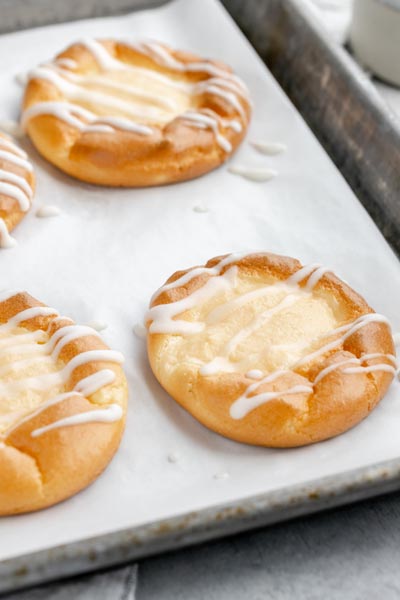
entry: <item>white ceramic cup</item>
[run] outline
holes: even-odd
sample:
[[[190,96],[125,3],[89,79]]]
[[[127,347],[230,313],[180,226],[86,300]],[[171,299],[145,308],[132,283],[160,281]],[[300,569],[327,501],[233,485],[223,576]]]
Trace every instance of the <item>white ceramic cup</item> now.
[[[353,15],[350,30],[350,42],[356,57],[362,64],[382,79],[400,86],[400,0],[354,0]]]

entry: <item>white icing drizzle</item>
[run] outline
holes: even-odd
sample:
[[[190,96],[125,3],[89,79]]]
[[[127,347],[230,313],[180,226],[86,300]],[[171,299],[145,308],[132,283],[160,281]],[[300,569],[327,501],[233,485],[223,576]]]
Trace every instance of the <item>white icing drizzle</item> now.
[[[364,366],[354,367],[350,367],[343,370],[344,373],[368,373],[376,371],[382,371],[394,374],[396,373],[396,369],[393,366],[383,363],[381,364]]]
[[[239,253],[232,253],[224,258],[213,267],[196,267],[190,270],[172,282],[165,284],[158,289],[153,295],[150,302],[152,302],[164,292],[184,285],[199,275],[206,274],[210,276],[216,276],[220,275],[223,269],[249,255],[248,251]]]
[[[235,93],[229,91],[225,91],[216,85],[209,84],[206,88],[207,92],[214,95],[222,98],[233,107],[244,120],[246,120],[246,114],[242,105],[238,99]]]
[[[33,194],[32,188],[24,178],[12,172],[0,169],[0,180],[9,184],[13,184],[17,189],[25,194],[26,198],[21,200],[21,204],[25,206],[27,200],[29,206],[29,202],[32,198]]]
[[[400,346],[400,332],[398,333],[394,333],[393,336],[394,345],[397,347],[398,346]]]
[[[83,131],[86,125],[85,121],[95,121],[95,115],[89,111],[78,105],[67,102],[53,101],[47,101],[34,104],[24,111],[21,121],[21,126],[26,130],[27,125],[30,120],[38,116],[48,115],[53,116],[81,131]]]
[[[20,358],[0,367],[0,377],[11,371],[17,374],[19,369],[36,365],[54,364],[63,348],[72,341],[85,336],[99,336],[98,332],[87,326],[73,325],[71,320],[60,316],[53,308],[40,306],[22,310],[0,326],[0,331],[7,334],[0,339],[0,354],[11,355],[16,352],[18,355],[31,354],[28,358]],[[75,369],[93,361],[123,363],[122,353],[106,349],[81,352],[70,359],[61,370],[15,380],[0,382],[0,394],[7,397],[18,391],[29,389],[41,391],[50,390],[53,386],[65,384]],[[88,397],[115,380],[114,370],[104,368],[78,381],[73,391],[59,394],[42,403],[34,410],[17,420],[15,424],[5,432],[5,436],[22,423],[31,419],[50,407],[68,398],[78,395]],[[91,422],[111,422],[122,417],[122,408],[114,404],[81,414],[74,415],[51,424],[32,433],[34,437],[52,429],[68,425]],[[39,343],[45,334],[40,330],[30,331],[18,335],[5,333],[38,316],[52,316],[49,326],[49,331],[54,322],[64,321],[68,323],[54,332],[46,343]],[[0,301],[4,302],[21,292],[13,290],[0,292]]]
[[[232,146],[230,142],[219,132],[219,126],[218,119],[212,117],[208,114],[205,114],[198,111],[188,111],[182,114],[181,119],[185,121],[189,121],[192,126],[204,129],[211,129],[213,132],[218,145],[226,152],[229,153],[232,151]]]
[[[111,56],[111,55],[103,45],[96,40],[88,37],[78,40],[78,43],[85,47],[92,55],[98,65],[103,71],[110,70],[121,70],[127,68],[123,63]]]
[[[374,322],[383,323],[390,325],[387,318],[377,313],[369,313],[363,315],[354,321],[348,324],[333,330],[324,335],[323,337],[331,336],[343,331],[344,331],[343,335],[335,340],[321,347],[317,350],[299,359],[293,366],[295,369],[310,362],[329,351],[334,349],[343,344],[349,337],[368,324]]]
[[[4,324],[0,325],[0,329],[9,329],[24,322],[40,316],[47,316],[51,315],[58,316],[58,312],[52,308],[44,306],[39,306],[30,308],[21,311],[12,317]]]
[[[20,156],[16,155],[16,153],[5,150],[0,149],[0,159],[10,162],[25,169],[26,171],[31,172],[34,170],[30,162],[24,158]],[[2,140],[0,138],[0,148],[6,144],[2,144]]]
[[[165,122],[171,119],[156,108],[176,109],[176,102],[167,96],[160,94],[146,92],[141,86],[134,86],[106,78],[102,75],[83,76],[70,71],[78,66],[72,59],[60,58],[49,64],[41,65],[29,73],[29,79],[38,78],[50,81],[64,96],[66,101],[37,103],[25,111],[22,118],[22,124],[25,130],[29,120],[35,117],[48,114],[56,117],[81,131],[89,133],[111,133],[116,130],[123,130],[143,135],[152,135],[153,129],[134,120]],[[88,37],[79,41],[92,55],[101,71],[126,71],[142,75],[193,96],[206,93],[221,98],[233,108],[237,114],[246,122],[248,116],[240,99],[250,104],[247,88],[238,77],[207,62],[184,63],[175,59],[169,50],[154,42],[131,44],[127,45],[148,56],[155,62],[180,73],[191,72],[203,72],[209,75],[208,79],[192,83],[173,79],[153,70],[127,64],[112,56],[103,44]],[[214,113],[205,109],[188,111],[177,117],[190,122],[194,127],[211,129],[215,135],[217,143],[226,153],[232,152],[232,144],[219,132],[219,126],[241,133],[242,125],[237,119],[225,119]],[[85,109],[84,114],[75,102],[94,104],[122,112],[128,117],[97,117]],[[84,82],[100,84],[104,90],[116,90],[131,95],[132,99],[128,102],[122,99],[85,87]],[[146,102],[145,112],[142,106],[135,103],[134,97]]]
[[[98,123],[108,125],[112,131],[119,129],[128,131],[136,133],[143,135],[150,135],[154,132],[151,127],[137,123],[132,122],[127,120],[120,117],[100,117],[95,121]]]
[[[111,350],[90,350],[85,352],[82,352],[71,359],[63,369],[62,374],[64,379],[68,379],[74,370],[79,367],[89,362],[94,361],[109,361],[121,364],[124,360],[123,356],[120,352]]]
[[[268,181],[272,179],[278,175],[277,171],[264,167],[252,167],[244,165],[232,165],[227,169],[231,174],[238,175],[255,182],[263,182]]]
[[[252,369],[245,374],[246,377],[250,379],[258,380],[263,378],[263,373],[261,370],[257,369]]]
[[[51,353],[53,359],[56,360],[59,356],[63,348],[72,341],[82,337],[91,336],[100,337],[98,332],[87,326],[69,325],[70,326],[65,326],[59,329],[53,334],[49,343],[48,348]]]
[[[207,80],[198,82],[194,87],[194,94],[200,94],[205,92],[212,93],[216,86],[234,93],[249,102],[249,97],[248,92],[239,86],[235,81],[220,77],[213,77]],[[232,100],[227,98],[227,102],[232,104],[235,108],[237,102],[237,98]],[[240,106],[237,110],[246,120],[246,115],[241,112],[243,108],[240,104]],[[222,90],[218,90],[219,92]]]
[[[32,187],[25,178],[5,168],[0,168],[0,195],[1,195],[16,201],[19,209],[24,212],[28,211],[31,204],[33,193]],[[0,158],[19,167],[22,167],[29,172],[33,170],[32,166],[27,159],[26,153],[15,145],[11,139],[0,136]],[[16,241],[10,234],[5,220],[0,217],[0,248],[11,248],[16,245]]]
[[[390,361],[395,365],[393,366],[397,366],[397,361],[395,356],[391,354],[383,353],[370,353],[366,354],[363,354],[360,358],[360,360],[364,361],[372,359],[381,358],[385,358]]]
[[[359,360],[356,358],[348,358],[344,360],[333,364],[332,364],[321,370],[315,378],[313,382],[314,387],[317,383],[318,383],[327,375],[332,372],[336,370],[340,367],[346,364],[359,364]]]
[[[26,129],[29,120],[38,116],[48,115],[52,116],[83,132],[113,132],[117,129],[122,129],[144,135],[150,135],[153,130],[149,127],[134,123],[121,117],[98,117],[93,113],[76,104],[65,102],[50,101],[35,104],[27,109],[23,114],[21,124]]]
[[[68,69],[75,69],[78,67],[78,63],[74,60],[67,57],[62,57],[56,59],[57,64]]]
[[[114,96],[93,90],[89,90],[82,86],[80,86],[69,79],[67,80],[61,73],[54,69],[41,66],[31,71],[29,75],[29,79],[43,79],[53,84],[64,96],[71,103],[80,102],[94,104],[108,109],[120,111],[132,118],[136,118],[148,120],[152,118],[157,119],[163,118],[158,111],[153,107],[146,107],[145,111],[136,103],[132,100],[128,101],[118,98]]]
[[[238,121],[234,120],[228,121],[229,120],[222,119],[221,121],[223,125],[225,128],[229,128],[236,132],[236,133],[240,133],[242,130],[243,129],[241,123]]]
[[[313,387],[305,385],[297,385],[285,390],[274,392],[265,392],[249,397],[249,393],[251,386],[246,390],[244,394],[234,401],[230,408],[230,414],[231,418],[236,420],[244,418],[248,413],[266,402],[276,399],[282,399],[288,395],[306,394],[308,395],[313,392]],[[265,379],[254,385],[257,386],[266,381]]]
[[[147,55],[160,65],[179,72],[203,72],[213,77],[222,78],[235,83],[242,91],[246,93],[247,89],[245,85],[239,77],[210,63],[203,61],[199,61],[184,63],[173,57],[170,50],[156,42],[144,42],[134,44],[127,42],[131,47]]]
[[[16,200],[18,204],[21,211],[26,212],[30,206],[30,202],[26,195],[17,185],[3,181],[0,181],[0,195],[4,195]]]
[[[9,249],[16,246],[17,244],[16,240],[9,234],[6,223],[5,223],[4,219],[0,218],[0,248],[5,249]]]
[[[287,279],[287,284],[292,285],[296,285],[300,283],[305,279],[309,277],[313,272],[317,270],[317,271],[321,268],[320,264],[315,263],[315,264],[306,265],[298,270]]]
[[[97,422],[104,423],[110,423],[119,421],[123,415],[123,410],[121,406],[117,404],[112,404],[104,408],[97,409],[63,418],[48,425],[32,431],[31,436],[36,437],[40,436],[49,431],[63,427]]]
[[[209,284],[212,279],[219,279],[222,269],[250,255],[246,252],[228,255],[213,267],[197,267],[190,270],[174,281],[164,285],[152,295],[151,302],[164,292],[184,285],[199,275],[207,274],[211,277],[203,286],[182,300],[172,303],[155,306],[149,309],[146,318],[153,321],[150,326],[150,333],[194,333],[204,330],[205,323],[172,320],[172,316],[175,316],[193,307],[198,303],[212,296],[214,292],[214,284]],[[232,303],[238,304],[270,292],[272,286],[266,286],[235,299],[225,306],[218,307],[208,315],[208,322],[213,322],[217,319],[223,318],[223,311],[230,310]],[[320,265],[310,265],[299,270],[285,282],[281,282],[276,285],[296,285],[318,268],[318,275],[313,280],[307,291],[311,291],[323,274]],[[284,301],[282,308],[295,301],[295,297]],[[202,291],[205,286],[209,286],[206,291]],[[215,289],[219,291],[220,286],[216,285]],[[230,282],[230,287],[234,283]],[[263,318],[268,316],[263,314]]]
[[[2,136],[0,136],[0,148],[2,147],[23,159],[27,159],[28,157],[25,151],[24,151],[19,147],[10,139],[8,139]]]
[[[206,319],[208,323],[216,323],[223,319],[235,308],[269,293],[278,287],[287,288],[288,294],[275,306],[256,315],[252,322],[234,335],[226,345],[221,356],[214,357],[210,362],[200,365],[199,373],[203,376],[211,376],[220,372],[237,372],[237,366],[228,359],[239,343],[258,329],[275,314],[297,302],[300,294],[300,285],[302,295],[311,293],[329,269],[318,264],[310,264],[299,269],[285,280],[253,290],[222,304],[209,313]],[[149,328],[150,333],[194,334],[203,331],[205,322],[175,320],[176,316],[195,307],[223,290],[225,286],[216,284],[233,271],[232,264],[246,257],[247,253],[228,255],[213,267],[196,267],[163,286],[154,294],[152,301],[165,291],[185,285],[195,277],[206,275],[210,276],[202,286],[181,300],[153,307],[148,311],[147,319],[152,321]],[[319,372],[312,385],[296,385],[289,389],[277,392],[268,392],[251,395],[260,385],[274,380],[282,375],[293,371],[279,370],[262,378],[262,371],[255,369],[247,372],[246,377],[259,380],[249,386],[242,395],[231,406],[231,416],[235,419],[242,418],[251,411],[268,401],[288,395],[313,393],[313,386],[331,372],[343,365],[354,365],[341,370],[345,373],[353,373],[382,371],[395,374],[396,359],[392,354],[368,353],[359,358],[352,358],[330,365]],[[314,343],[336,335],[334,340],[303,356],[292,364],[289,368],[296,369],[339,347],[352,335],[370,323],[389,323],[385,316],[374,313],[367,313],[351,322],[322,334]],[[367,360],[383,358],[393,363],[394,366],[383,363],[372,365],[364,364]],[[229,287],[235,287],[236,271],[230,279]],[[223,269],[227,266],[231,267],[221,275]]]
[[[99,390],[106,385],[111,384],[115,379],[115,373],[110,369],[103,369],[92,374],[78,382],[75,387],[75,391],[81,393],[85,397],[90,396]]]
[[[187,297],[173,303],[154,306],[150,308],[147,314],[147,319],[152,321],[149,328],[149,333],[172,333],[187,334],[196,333],[203,330],[205,325],[204,323],[194,322],[174,319],[174,317],[182,313],[195,307],[198,303],[203,302],[219,293],[231,288],[234,286],[237,269],[233,267],[220,276],[211,278],[200,288]]]
[[[267,322],[276,314],[296,303],[300,297],[296,294],[289,294],[282,299],[277,305],[264,311],[255,317],[252,322],[241,330],[231,338],[226,347],[226,354],[229,356],[243,340],[249,337],[253,333]]]
[[[321,381],[328,374],[341,366],[348,364],[357,364],[358,366],[345,368],[341,371],[346,374],[355,373],[366,373],[378,371],[388,372],[392,374],[396,373],[395,367],[384,363],[373,365],[360,365],[360,360],[363,361],[383,356],[391,360],[395,359],[392,354],[387,355],[379,353],[373,353],[362,356],[361,359],[354,358],[350,358],[331,365],[320,371],[313,382],[311,387],[299,385],[280,392],[267,392],[248,397],[259,385],[269,382],[288,372],[287,370],[283,371],[277,371],[263,379],[259,383],[250,385],[246,390],[244,394],[231,405],[230,414],[233,419],[239,419],[244,417],[250,412],[259,406],[273,399],[280,398],[288,394],[293,394],[302,392],[307,393],[313,392],[315,385]],[[383,322],[388,324],[387,319],[381,315],[374,313],[370,313],[360,317],[353,322],[345,326],[348,330],[337,340],[324,346],[318,350],[303,357],[292,365],[291,368],[296,368],[308,362],[334,348],[342,344],[351,335],[369,323],[374,322]],[[328,333],[327,335],[333,335],[337,331],[344,328],[339,328]]]
[[[287,150],[287,146],[282,143],[271,142],[259,141],[252,141],[250,143],[252,147],[262,154],[272,156],[280,154]]]
[[[330,272],[330,269],[322,266],[315,269],[315,271],[309,277],[305,286],[305,289],[310,291],[314,289],[314,288],[320,280],[325,274],[325,273]]]
[[[59,216],[61,213],[61,211],[57,206],[53,205],[42,205],[37,209],[36,213],[35,213],[37,217],[42,218],[49,218]]]
[[[217,356],[207,363],[201,366],[199,370],[200,375],[205,376],[210,376],[220,372],[235,372],[235,366],[229,360],[229,359],[223,356]]]

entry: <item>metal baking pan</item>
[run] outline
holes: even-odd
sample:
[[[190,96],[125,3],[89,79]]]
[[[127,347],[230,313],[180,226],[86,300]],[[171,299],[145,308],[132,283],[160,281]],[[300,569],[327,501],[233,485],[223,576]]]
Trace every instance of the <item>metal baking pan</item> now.
[[[397,254],[400,255],[400,123],[371,82],[347,51],[324,35],[301,0],[221,0],[311,128]]]
[[[346,52],[329,43],[312,23],[299,0],[246,0],[224,0],[224,4],[308,122],[395,250],[400,253],[400,210],[398,206],[400,195],[400,132],[397,124],[372,86]],[[259,495],[244,501],[228,503],[224,505],[54,548],[0,563],[0,592],[125,562],[133,559],[238,532],[395,490],[400,487],[400,458],[332,477],[328,477],[286,490]],[[154,1],[117,0],[111,9],[107,1],[81,2],[2,0],[0,31],[8,31],[51,23],[132,10],[162,4]]]

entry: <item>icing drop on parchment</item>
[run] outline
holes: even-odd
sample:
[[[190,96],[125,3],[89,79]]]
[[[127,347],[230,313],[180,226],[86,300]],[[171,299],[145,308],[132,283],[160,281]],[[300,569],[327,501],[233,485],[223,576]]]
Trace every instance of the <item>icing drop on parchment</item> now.
[[[134,324],[133,331],[136,337],[137,337],[140,339],[146,339],[147,335],[147,330],[145,326],[141,323]]]
[[[250,143],[252,147],[262,154],[267,155],[274,156],[272,155],[277,155],[287,150],[287,146],[283,143],[279,143],[259,141],[252,141]]]
[[[105,321],[97,320],[95,320],[88,323],[87,322],[87,326],[95,330],[96,331],[100,332],[106,329],[107,329],[108,325]]]
[[[35,213],[37,217],[42,218],[49,218],[58,216],[62,213],[59,207],[52,205],[42,205],[37,209],[36,213]]]
[[[180,457],[179,453],[175,452],[170,452],[167,457],[168,462],[172,463],[176,463],[179,461]]]
[[[193,207],[193,211],[197,213],[208,213],[209,211],[209,209],[203,205],[197,205]]]
[[[15,80],[21,87],[25,87],[28,81],[28,79],[27,72],[20,72],[15,75]]]
[[[213,478],[217,480],[225,480],[229,479],[230,476],[228,472],[224,471],[222,471],[214,474]]]
[[[268,181],[276,177],[278,173],[274,170],[268,168],[260,167],[252,167],[244,165],[231,165],[227,170],[232,174],[241,176],[246,179],[257,182],[263,182]]]

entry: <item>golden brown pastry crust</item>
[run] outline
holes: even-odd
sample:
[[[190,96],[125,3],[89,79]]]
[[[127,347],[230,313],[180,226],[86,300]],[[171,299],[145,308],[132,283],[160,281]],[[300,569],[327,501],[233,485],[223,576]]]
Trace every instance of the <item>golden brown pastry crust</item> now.
[[[393,378],[393,372],[379,371],[344,374],[344,369],[358,365],[355,359],[366,354],[394,355],[395,351],[390,328],[387,323],[374,321],[367,323],[334,348],[297,367],[291,367],[288,372],[270,382],[260,384],[248,397],[267,392],[280,392],[298,385],[312,386],[312,393],[281,396],[263,403],[240,418],[231,418],[230,411],[233,403],[247,391],[250,385],[258,383],[242,372],[218,372],[211,376],[200,375],[198,363],[188,361],[181,365],[177,357],[180,335],[148,332],[148,355],[153,372],[160,383],[174,399],[204,425],[224,436],[244,443],[273,447],[288,447],[304,445],[333,437],[349,429],[366,417],[383,397]],[[326,299],[341,312],[341,325],[351,323],[364,315],[374,312],[363,298],[331,272],[325,272],[312,291],[313,296]],[[234,264],[238,267],[240,274],[261,284],[284,281],[303,266],[293,258],[264,253],[248,255],[221,269],[221,276]],[[154,297],[151,306],[165,305],[184,299],[203,286],[213,275],[201,273],[180,286],[162,291]],[[349,359],[349,363],[344,364],[329,372],[313,385],[315,379],[321,371],[331,365]],[[367,360],[367,365],[385,364],[393,368],[393,360],[385,356]],[[197,311],[188,310],[179,315],[179,320],[196,321]],[[175,281],[191,270],[176,272],[166,283]],[[217,257],[207,262],[205,267],[214,267],[225,257]],[[148,329],[153,321],[149,310]],[[305,287],[306,279],[299,287]]]
[[[11,196],[0,192],[0,217],[4,222],[7,228],[8,232],[11,232],[25,216],[27,211],[21,210],[20,206],[17,200]],[[23,166],[16,164],[7,158],[0,156],[0,170],[16,175],[25,180],[32,192],[32,197],[28,199],[31,205],[35,187],[35,176],[33,170],[29,171]],[[17,157],[17,159],[22,157],[19,153],[22,152],[11,138],[0,131],[0,149]],[[5,179],[0,174],[0,182],[10,183]],[[3,145],[2,141],[6,143],[8,145]]]
[[[146,123],[151,126],[152,134],[145,135],[121,129],[110,132],[100,132],[80,130],[56,116],[44,113],[29,118],[25,124],[26,130],[40,153],[49,161],[70,175],[84,181],[100,185],[134,187],[158,185],[195,178],[219,166],[237,147],[245,135],[251,111],[247,90],[226,65],[212,60],[204,61],[195,55],[171,49],[161,44],[157,44],[158,53],[163,52],[167,57],[166,62],[149,50],[145,44],[134,46],[111,40],[101,40],[98,44],[123,65],[147,70],[186,85],[206,84],[203,93],[197,93],[190,108],[200,112],[218,123],[218,134],[210,127],[202,127],[176,115],[167,122],[157,124],[157,119]],[[57,56],[52,65],[57,65],[59,60],[68,62],[63,67],[63,72],[81,76],[102,74],[101,66],[87,46],[77,42]],[[26,89],[23,105],[24,111],[44,102],[66,102],[66,97],[52,81],[35,76],[34,71]],[[204,70],[189,70],[199,64],[204,66]],[[94,102],[89,109],[100,114]],[[214,79],[227,79],[227,83],[219,81],[215,88]],[[217,140],[223,137],[226,142],[221,145]],[[71,68],[68,61],[74,61],[75,67]],[[144,122],[137,118],[137,123]]]
[[[123,369],[114,362],[93,360],[74,369],[65,385],[65,392],[71,391],[78,381],[105,368],[114,370],[115,380],[87,398],[78,393],[44,410],[35,416],[17,425],[0,437],[0,515],[8,515],[38,510],[61,501],[80,491],[94,481],[105,468],[118,448],[124,428],[127,403],[127,385]],[[55,428],[36,437],[32,436],[32,432],[70,416],[109,406],[112,402],[124,409],[122,418],[114,422],[92,422]],[[85,351],[107,349],[106,345],[95,335],[87,335],[68,342],[60,351],[59,360],[64,366],[74,357]],[[0,303],[0,324],[6,323],[9,319],[23,310],[44,305],[25,293],[18,294]],[[56,315],[31,317],[20,325],[28,331],[49,330],[49,336],[62,327],[74,324],[70,319],[52,321]]]

